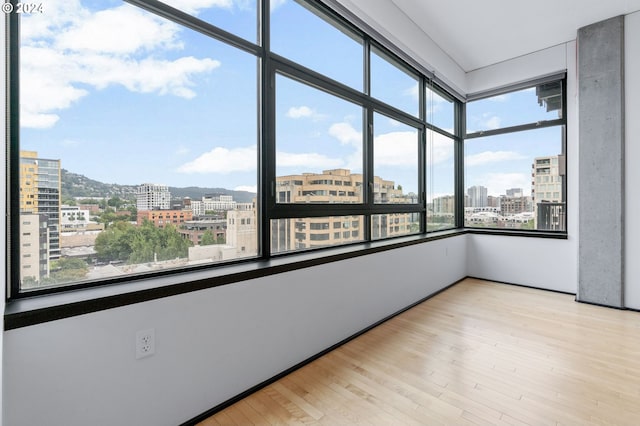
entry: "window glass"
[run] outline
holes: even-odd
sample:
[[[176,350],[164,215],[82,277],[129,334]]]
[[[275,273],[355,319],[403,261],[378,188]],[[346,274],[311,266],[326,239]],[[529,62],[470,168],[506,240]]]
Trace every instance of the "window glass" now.
[[[256,255],[258,251],[256,225],[257,127],[257,58],[125,3],[84,1],[51,3],[44,14],[22,15],[20,46],[20,179],[19,183],[21,247],[30,247],[20,266],[22,289],[104,279]]]
[[[257,43],[258,18],[257,20],[257,0],[205,0],[201,1],[185,0],[162,0],[162,2],[231,33],[254,43]]]
[[[455,227],[455,168],[454,149],[455,143],[453,139],[427,129],[427,232]]]
[[[437,89],[427,86],[425,89],[425,96],[426,106],[427,122],[436,126],[446,131],[451,134],[454,134],[455,106],[453,99],[445,96]]]
[[[330,217],[296,218],[276,219],[270,221],[271,241],[271,249],[272,253],[290,252],[330,246],[340,245],[362,241],[364,236],[361,231],[365,216],[334,216]],[[340,223],[340,227],[344,232],[333,232],[336,223]]]
[[[409,73],[406,69],[400,66],[395,60],[378,48],[372,47],[370,56],[371,68],[370,80],[372,96],[399,109],[417,117],[419,113],[419,85],[417,76]]]
[[[277,203],[362,203],[362,114],[361,107],[324,92],[282,76],[278,74],[276,82],[276,199]]]
[[[419,134],[417,129],[380,114],[374,114],[374,203],[418,203],[418,156]]]
[[[390,214],[384,214],[372,215],[372,219],[371,223],[372,227],[372,239],[381,239],[406,235],[415,234],[420,232],[420,213],[392,213]]]
[[[531,230],[566,230],[565,223],[566,201],[563,197],[565,180],[564,159],[562,152],[564,130],[563,125],[545,128],[470,139],[465,140],[465,226],[475,227],[504,228]]]
[[[273,52],[292,60],[304,66],[327,76],[357,90],[363,91],[363,55],[362,38],[356,35],[337,23],[323,16],[319,11],[303,2],[289,1],[271,1],[271,48]]]
[[[466,122],[467,134],[479,131],[493,130],[517,125],[558,119],[562,117],[562,81],[559,80],[520,90],[474,101],[467,103],[466,108],[467,117]]]

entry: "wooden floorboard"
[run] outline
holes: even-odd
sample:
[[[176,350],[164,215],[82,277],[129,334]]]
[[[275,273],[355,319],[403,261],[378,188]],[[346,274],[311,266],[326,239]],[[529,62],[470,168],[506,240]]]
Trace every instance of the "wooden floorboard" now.
[[[202,422],[201,426],[226,425],[446,425],[640,425],[640,313],[606,308],[574,302],[574,296],[474,279],[467,279],[351,341]]]

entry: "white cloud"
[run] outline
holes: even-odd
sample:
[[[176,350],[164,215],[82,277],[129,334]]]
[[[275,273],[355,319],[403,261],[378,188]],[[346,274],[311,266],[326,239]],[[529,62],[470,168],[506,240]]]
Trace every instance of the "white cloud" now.
[[[162,59],[163,51],[180,49],[182,45],[178,38],[179,26],[129,5],[124,5],[92,14],[74,1],[60,3],[53,1],[47,4],[47,19],[38,21],[30,17],[23,33],[23,46],[21,50],[21,125],[25,127],[44,128],[54,126],[59,119],[59,112],[68,108],[95,89],[99,90],[114,85],[121,85],[134,92],[168,94],[188,99],[196,96],[194,78],[198,74],[208,73],[221,66],[220,62],[209,58],[182,57],[174,60]]]
[[[454,145],[451,139],[436,132],[428,131],[427,136],[427,164],[434,165],[446,162],[454,156]]]
[[[511,161],[520,160],[527,158],[527,157],[519,153],[511,151],[486,151],[477,154],[469,155],[465,157],[465,166],[469,167],[489,164],[499,162]]]
[[[244,191],[248,192],[257,193],[257,185],[242,185],[234,188],[235,191]]]
[[[486,129],[491,129],[489,130],[501,128],[500,127],[501,125],[501,121],[500,117],[496,116],[492,116],[490,117],[485,119],[481,121],[481,128]]]
[[[257,151],[255,146],[230,149],[222,147],[216,147],[210,151],[200,155],[199,157],[178,167],[177,172],[189,174],[200,173],[200,174],[213,173],[227,174],[234,172],[246,172],[256,170],[257,158]]]
[[[176,171],[180,173],[191,174],[206,174],[210,173],[225,174],[236,172],[247,172],[256,170],[257,158],[257,151],[255,146],[236,148],[231,149],[222,147],[217,147],[178,167]],[[344,161],[338,158],[332,158],[325,155],[311,152],[307,153],[297,153],[277,152],[276,154],[278,167],[293,167],[307,171],[314,169],[314,170],[344,167]]]
[[[104,54],[108,53],[123,54],[136,52],[140,50],[149,51],[156,48],[172,49],[181,47],[182,43],[178,39],[179,26],[167,20],[163,20],[140,9],[126,4],[119,7],[99,11],[92,15],[88,16],[79,23],[74,22],[66,28],[55,39],[55,47],[59,50],[84,51],[98,52]]]
[[[294,119],[310,117],[314,116],[314,111],[310,108],[306,106],[301,106],[297,107],[292,107],[287,111],[286,116]]]
[[[378,135],[374,141],[374,161],[376,166],[408,166],[415,167],[418,163],[418,140],[415,132],[409,131],[407,132],[394,132]]]
[[[412,98],[416,101],[420,100],[419,99],[419,86],[420,85],[417,84],[413,85],[409,88],[404,90],[404,95],[408,96]]]
[[[342,122],[333,124],[329,129],[329,134],[334,137],[338,139],[343,145],[353,145],[357,147],[362,147],[362,133],[353,128],[353,127],[350,123]]]

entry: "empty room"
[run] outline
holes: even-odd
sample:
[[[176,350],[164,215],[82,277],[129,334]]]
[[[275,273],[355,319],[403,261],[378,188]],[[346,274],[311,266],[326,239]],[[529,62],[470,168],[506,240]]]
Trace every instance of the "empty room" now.
[[[640,160],[640,0],[483,1],[387,0],[50,0],[26,3],[8,0],[3,3],[3,139],[4,277],[0,423],[6,426],[355,424],[530,425],[635,425],[640,423],[640,234],[639,210]]]

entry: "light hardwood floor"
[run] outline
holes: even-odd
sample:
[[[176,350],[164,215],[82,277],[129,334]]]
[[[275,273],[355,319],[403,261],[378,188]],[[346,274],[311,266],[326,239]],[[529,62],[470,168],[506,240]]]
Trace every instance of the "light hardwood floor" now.
[[[467,279],[454,286],[209,418],[199,425],[284,425],[305,424],[328,425],[440,425],[640,425],[640,313],[576,303],[573,296],[472,279]]]

